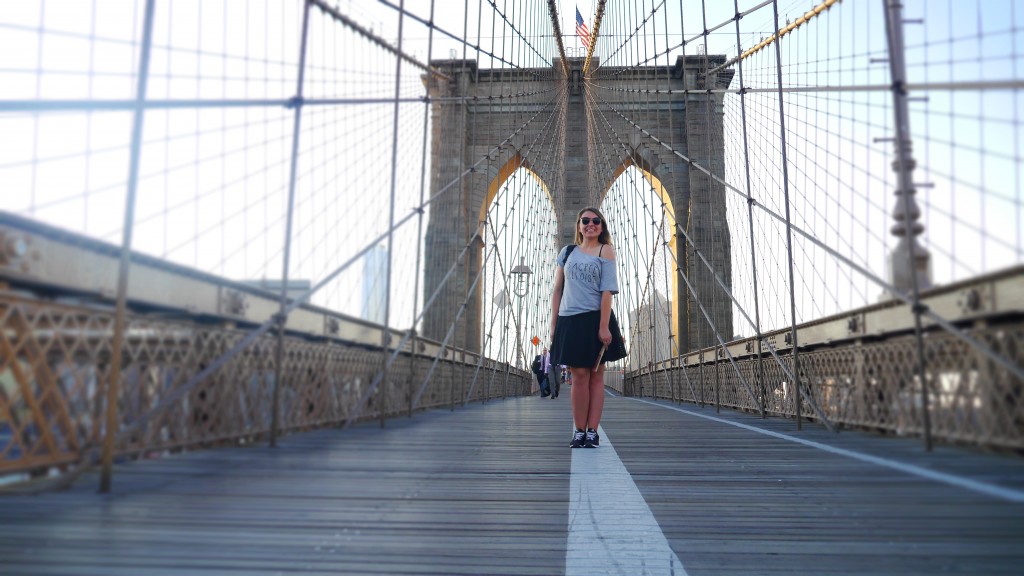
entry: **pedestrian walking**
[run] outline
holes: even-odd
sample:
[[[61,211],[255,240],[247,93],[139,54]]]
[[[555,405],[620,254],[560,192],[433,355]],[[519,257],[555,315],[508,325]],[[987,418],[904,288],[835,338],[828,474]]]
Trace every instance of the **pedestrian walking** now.
[[[549,376],[551,367],[550,356],[546,347],[545,347],[542,352],[534,358],[531,368],[537,379],[540,390],[541,397],[548,397],[551,393],[549,380]]]

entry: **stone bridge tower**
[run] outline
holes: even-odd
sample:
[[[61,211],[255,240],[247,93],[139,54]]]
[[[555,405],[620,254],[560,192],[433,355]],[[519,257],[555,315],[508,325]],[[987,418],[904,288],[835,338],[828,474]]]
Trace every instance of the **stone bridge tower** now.
[[[637,166],[661,184],[676,220],[731,288],[731,253],[724,188],[698,169],[691,169],[688,160],[710,168],[715,175],[724,175],[723,112],[721,95],[706,91],[728,87],[733,71],[722,71],[709,78],[704,72],[726,61],[723,56],[679,56],[675,65],[626,68],[599,68],[586,79],[582,72],[583,58],[568,58],[565,68],[557,57],[551,69],[479,69],[472,60],[433,60],[430,64],[451,78],[425,77],[432,103],[430,194],[440,194],[430,207],[425,259],[424,301],[432,295],[468,241],[481,236],[482,219],[498,189],[517,168],[524,167],[535,173],[547,188],[560,223],[556,248],[573,241],[576,212],[586,205],[598,206],[618,175],[629,166]],[[441,341],[448,332],[481,265],[483,244],[477,240],[424,318],[423,336]],[[676,257],[725,340],[733,336],[731,305],[716,287],[716,281],[678,233]],[[681,275],[675,285],[673,302],[686,304],[675,308],[674,319],[680,352],[715,344],[714,333],[696,323],[705,321]],[[463,313],[450,343],[473,350],[481,349],[481,289],[477,289]],[[678,154],[658,145],[651,136],[671,146]],[[630,249],[623,239],[615,239],[620,250]],[[637,91],[649,91],[647,97],[637,99]],[[710,293],[719,292],[713,306]]]

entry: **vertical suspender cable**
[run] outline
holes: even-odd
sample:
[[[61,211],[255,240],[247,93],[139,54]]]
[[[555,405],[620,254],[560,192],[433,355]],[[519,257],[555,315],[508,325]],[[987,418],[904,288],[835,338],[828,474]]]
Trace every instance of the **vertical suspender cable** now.
[[[658,380],[658,336],[656,316],[656,292],[654,280],[654,273],[655,261],[658,245],[656,237],[658,231],[654,228],[653,205],[650,211],[652,215],[651,231],[651,244],[653,252],[649,262],[646,282],[649,288],[649,309],[651,329],[650,345],[651,349],[651,373],[652,399],[657,400]],[[645,94],[644,110],[651,111],[650,77],[643,71]],[[653,52],[657,55],[657,39],[656,30],[653,26],[657,19],[653,16],[654,4],[652,0],[652,14],[650,20],[652,22]],[[645,188],[650,184],[650,193],[646,196],[649,198],[654,195],[653,172],[649,172],[650,178],[644,180]],[[659,112],[655,106],[653,113],[655,126],[659,125]],[[646,41],[644,47],[644,63],[650,61]],[[655,166],[648,161],[648,170],[653,170]],[[644,2],[645,14],[647,8]]]
[[[414,285],[412,294],[413,304],[413,323],[419,314],[419,287],[421,256],[423,245],[423,219],[424,211],[420,209],[417,216],[416,251],[414,273]],[[431,105],[429,98],[424,102],[423,111],[420,190],[419,205],[423,205],[426,189],[426,165],[428,142],[429,114]],[[415,379],[418,351],[417,332],[415,324],[411,328],[412,334],[409,357],[410,362],[409,375],[407,381],[408,417],[412,418],[413,408],[412,401],[413,397],[412,388]],[[428,28],[428,42],[426,62],[429,66],[432,52],[434,33],[434,28],[431,24]],[[431,0],[430,22],[434,22],[435,6],[435,0]],[[428,77],[428,83],[434,80]]]
[[[781,41],[777,39],[775,45],[778,106],[779,104],[780,140],[782,161],[787,247],[787,257],[790,297],[791,325],[790,329],[793,364],[793,385],[796,417],[798,430],[802,429],[800,383],[800,374],[798,362],[798,350],[797,323],[795,299],[795,285],[792,246],[792,227],[790,213],[791,208],[789,193],[788,165],[781,61]],[[778,0],[773,0],[774,27],[776,38],[779,34]]]
[[[308,24],[311,2],[307,0],[304,4],[303,20],[296,94],[293,100],[295,108],[288,202],[284,243],[281,288],[279,300],[279,312],[277,316],[277,338],[275,354],[275,374],[272,401],[271,427],[269,445],[275,448],[279,425],[279,410],[281,382],[284,376],[284,336],[287,319],[287,290],[289,278],[290,254],[297,170],[298,152],[303,104],[302,100],[308,30]]]
[[[698,350],[698,364],[699,398],[694,399],[702,409],[706,403],[705,393],[706,389],[706,381],[704,361],[703,330],[703,322],[698,320],[697,325],[696,344],[691,340],[689,332],[690,317],[689,310],[691,299],[696,305],[698,297],[689,282],[684,279],[691,275],[696,266],[691,266],[691,249],[695,252],[697,248],[695,243],[691,239],[685,246],[681,276],[687,284],[687,296],[685,304],[687,308],[687,340],[690,344],[689,348]],[[687,95],[686,104],[686,116],[689,116],[690,100],[688,96],[690,89],[686,82],[686,48],[685,44],[686,32],[684,16],[684,11],[681,6],[680,13],[680,25],[681,35],[684,40],[682,53],[683,57],[683,74],[684,88]],[[689,228],[692,220],[692,209],[693,201],[691,192],[688,199],[687,214],[687,220],[683,228]],[[677,226],[681,225],[677,221]]]
[[[389,369],[387,360],[391,339],[390,321],[392,272],[394,260],[394,228],[397,182],[398,142],[398,129],[400,112],[402,52],[403,46],[404,6],[406,0],[401,0],[399,12],[397,50],[395,68],[396,72],[395,83],[395,99],[393,115],[392,153],[391,181],[389,207],[388,257],[385,278],[384,323],[381,342],[382,353],[382,376],[379,391],[380,402],[378,406],[380,425],[383,429],[385,423],[389,385]]]
[[[739,94],[743,135],[744,159],[747,205],[753,286],[756,340],[757,368],[757,388],[760,392],[762,405],[761,414],[762,418],[766,418],[766,395],[764,377],[764,369],[762,355],[762,337],[759,313],[759,295],[755,245],[754,240],[753,207],[754,200],[751,195],[751,187],[748,127],[746,112],[746,90],[743,74],[743,62],[741,58],[737,63],[739,79]],[[734,0],[734,6],[736,13],[735,23],[737,54],[742,54],[740,27],[740,14],[738,6],[738,0]]]
[[[672,368],[677,365],[680,353],[678,335],[678,325],[675,321],[677,316],[672,313],[672,301],[678,309],[678,294],[670,288],[675,284],[669,280],[675,272],[676,265],[670,268],[667,254],[671,247],[675,247],[673,260],[677,259],[679,252],[677,239],[678,235],[675,230],[674,224],[676,220],[674,196],[680,187],[678,171],[672,169],[672,193],[668,195],[671,202],[672,211],[670,220],[673,225],[663,230],[662,234],[669,234],[668,238],[663,236],[665,243],[663,258],[663,263],[665,278],[665,290],[668,315],[669,362],[667,367],[668,383],[671,390],[671,399],[674,403],[679,401],[678,386],[679,381],[677,371]],[[665,83],[669,133],[669,145],[675,150],[674,108],[671,80],[671,72],[672,68],[669,45],[668,10],[664,10],[662,15],[666,38],[666,72]],[[662,210],[667,212],[663,201]]]
[[[138,81],[135,103],[128,182],[124,215],[123,237],[119,265],[117,300],[114,324],[110,374],[107,388],[105,434],[102,452],[102,466],[99,492],[108,493],[111,487],[114,444],[118,426],[118,401],[123,353],[127,296],[136,194],[137,190],[147,87],[152,39],[155,0],[147,0],[145,12]]]
[[[460,376],[456,376],[456,346],[452,346],[452,360],[450,366],[449,398],[450,410],[454,410],[456,398],[462,396],[461,385],[464,379]],[[460,197],[461,210],[462,238],[464,242],[468,240],[468,187],[463,185]],[[463,264],[463,284],[465,292],[464,304],[469,304],[469,295],[468,288],[470,281],[470,275],[471,263],[474,257],[474,247],[471,246],[467,251],[465,260]],[[460,369],[465,362],[465,351],[468,346],[468,338],[471,315],[465,318],[465,321]],[[468,35],[468,0],[464,0],[463,39]],[[464,41],[462,63],[464,73],[468,47]],[[460,387],[460,393],[455,395],[456,377],[459,381]],[[461,142],[464,148],[466,139],[462,138]],[[467,113],[464,120],[468,123],[469,118]],[[453,338],[453,342],[457,342],[457,338]],[[464,158],[464,154],[460,155]],[[461,374],[461,370],[457,373]]]
[[[681,223],[677,218],[673,231],[677,248],[675,267],[677,285],[681,285],[674,296],[678,299],[679,314],[686,316],[682,326],[677,325],[677,338],[679,354],[685,358],[679,365],[696,404],[699,400],[689,380],[688,368],[685,357],[692,348],[692,343],[689,330],[690,319],[689,302],[689,293],[684,276],[688,272],[686,267],[688,247],[685,237],[679,230],[688,224],[689,207],[676,207],[677,212],[682,208],[687,219]],[[685,122],[689,104],[688,91],[686,76],[686,50],[684,16],[682,3],[679,10],[682,60],[681,81],[683,89],[683,114],[681,118],[684,132],[686,129]]]
[[[711,145],[712,131],[711,118],[714,106],[708,60],[708,34],[706,8],[706,1],[702,0],[702,10],[704,50],[701,63],[705,94],[704,104],[706,161],[710,172],[714,170]],[[719,361],[719,356],[721,351],[721,344],[715,343],[713,361],[715,381],[714,385],[715,403],[716,412],[720,412],[721,406],[721,379]],[[717,334],[719,330],[717,324],[719,311],[717,303],[718,299],[718,291],[714,285],[714,276],[718,273],[710,266],[707,273],[711,275],[711,306],[712,312],[709,328],[712,332]],[[717,236],[712,225],[711,236],[711,250],[712,260],[716,259]],[[711,176],[707,176],[709,197],[713,192],[714,181]],[[731,334],[725,336],[731,338]]]

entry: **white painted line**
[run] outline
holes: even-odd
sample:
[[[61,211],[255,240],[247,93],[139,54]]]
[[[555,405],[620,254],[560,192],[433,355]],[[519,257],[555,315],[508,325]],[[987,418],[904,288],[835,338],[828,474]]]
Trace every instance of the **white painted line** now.
[[[628,398],[631,400],[730,425],[772,437],[797,443],[834,454],[892,469],[923,478],[951,485],[997,498],[1017,503],[1024,503],[1024,491],[994,485],[951,474],[930,470],[913,465],[895,461],[796,437],[790,435],[762,429],[742,423],[729,421],[724,419],[664,404],[636,398]]]
[[[614,449],[603,428],[599,428],[600,446],[594,449],[580,448],[571,450],[572,454],[566,572],[567,576],[586,576],[602,574],[633,576],[644,575],[687,576],[682,563],[670,547],[651,511]]]

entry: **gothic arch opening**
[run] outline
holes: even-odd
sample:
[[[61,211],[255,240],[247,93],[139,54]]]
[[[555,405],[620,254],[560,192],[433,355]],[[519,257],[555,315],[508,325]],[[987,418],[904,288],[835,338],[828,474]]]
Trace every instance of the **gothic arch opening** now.
[[[519,154],[515,154],[501,166],[488,170],[488,182],[479,210],[485,264],[484,275],[486,285],[482,291],[483,349],[486,355],[526,367],[529,360],[546,346],[550,331],[550,302],[557,251],[557,216],[550,188]],[[516,273],[517,267],[528,269],[530,274]]]
[[[651,167],[641,158],[630,156],[613,173],[601,196],[601,209],[609,219],[613,241],[623,246],[618,251],[622,273],[636,275],[629,283],[620,279],[621,311],[616,315],[624,316],[633,341],[628,362],[636,366],[678,355],[680,345],[677,331],[680,324],[679,277],[674,271],[683,265],[677,243],[675,210],[670,193]]]
[[[553,197],[548,187],[540,176],[530,168],[528,164],[517,151],[506,163],[499,168],[488,184],[487,190],[479,211],[479,220],[483,222],[492,203],[504,184],[514,177],[518,170],[533,178],[544,193],[553,207],[555,206]]]

